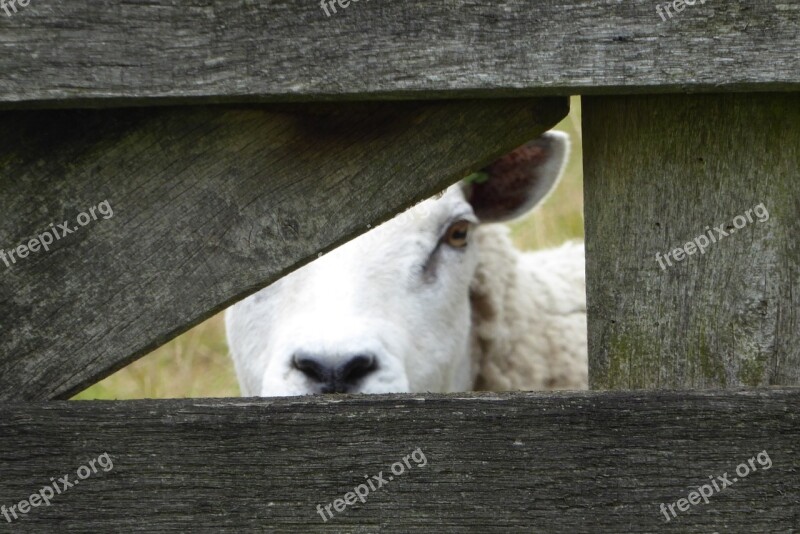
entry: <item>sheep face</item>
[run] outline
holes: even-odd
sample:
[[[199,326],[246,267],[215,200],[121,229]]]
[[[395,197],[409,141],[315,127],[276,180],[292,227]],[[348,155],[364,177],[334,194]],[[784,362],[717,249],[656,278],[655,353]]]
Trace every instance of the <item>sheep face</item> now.
[[[270,396],[340,391],[371,393],[416,391],[452,391],[470,388],[468,339],[470,319],[469,285],[477,263],[477,251],[471,246],[469,235],[478,221],[460,186],[452,186],[439,198],[428,200],[289,275],[231,309],[228,314],[228,335],[236,355],[236,340],[247,339],[254,345],[243,350],[258,355],[258,361],[236,361],[243,393]]]
[[[507,220],[525,212],[542,199],[558,180],[567,152],[566,136],[551,132],[488,166],[478,179],[449,187],[443,194],[423,202],[395,218],[314,261],[230,308],[226,315],[227,334],[243,395],[275,396],[332,393],[450,392],[471,390],[475,377],[470,355],[471,325],[470,286],[481,254],[471,237],[479,223]]]

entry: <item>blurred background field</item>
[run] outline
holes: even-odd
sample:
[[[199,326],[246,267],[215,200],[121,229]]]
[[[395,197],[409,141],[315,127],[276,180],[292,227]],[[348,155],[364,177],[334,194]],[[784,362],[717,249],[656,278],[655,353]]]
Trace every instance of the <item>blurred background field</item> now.
[[[223,316],[220,313],[130,365],[73,397],[80,400],[99,399],[222,397],[239,396],[239,390],[225,340]],[[557,245],[569,239],[583,239],[583,192],[581,110],[579,97],[572,97],[571,112],[555,129],[567,132],[572,140],[571,156],[565,174],[558,188],[541,207],[527,217],[512,224],[513,236],[518,248],[533,250]]]

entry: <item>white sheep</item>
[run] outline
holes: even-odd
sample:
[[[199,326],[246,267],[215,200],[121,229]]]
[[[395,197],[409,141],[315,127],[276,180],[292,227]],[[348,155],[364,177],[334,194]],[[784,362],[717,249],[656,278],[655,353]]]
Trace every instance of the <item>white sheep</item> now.
[[[490,223],[507,221],[528,212],[553,189],[563,171],[569,147],[567,135],[552,131],[500,159],[472,177],[348,243],[231,307],[225,315],[228,339],[243,395],[275,396],[326,393],[450,392],[476,390],[516,390],[583,389],[587,387],[587,349],[584,259],[583,245],[567,244],[556,249],[525,254],[514,249],[505,226]]]

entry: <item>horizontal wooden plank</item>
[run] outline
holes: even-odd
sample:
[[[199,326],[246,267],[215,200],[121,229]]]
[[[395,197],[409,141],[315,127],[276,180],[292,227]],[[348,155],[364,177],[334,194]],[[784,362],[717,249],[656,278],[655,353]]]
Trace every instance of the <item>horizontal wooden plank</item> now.
[[[71,484],[103,453],[89,477],[8,525],[0,518],[0,529],[13,528],[15,532],[187,532],[456,532],[790,532],[800,524],[800,389],[729,392],[613,392],[435,395],[264,399],[0,404],[0,503],[8,508],[66,474]],[[365,477],[381,477],[386,484],[365,494],[365,499],[323,519],[316,505],[324,507],[365,482]],[[721,491],[704,490],[709,503],[675,505],[713,480]],[[401,472],[396,464],[415,451]]]
[[[625,97],[591,97],[584,100],[585,197],[590,361],[590,383],[593,389],[677,388],[682,389],[800,385],[800,249],[797,245],[800,225],[800,95],[779,93],[759,95],[661,95]]]
[[[142,108],[123,110],[6,111],[0,114],[0,249],[5,253],[0,262],[0,399],[45,399],[68,396],[144,354],[225,307],[416,202],[431,195],[555,125],[569,111],[567,98],[331,105],[284,104],[261,107]],[[47,234],[52,245],[27,252],[31,238]]]
[[[654,92],[800,90],[800,56],[797,52],[800,29],[800,0],[752,0],[698,3],[663,19],[656,10],[657,2],[646,0],[459,1],[434,3],[424,0],[351,2],[347,8],[327,6],[329,17],[318,0],[257,2],[241,0],[106,0],[94,2],[32,2],[11,16],[0,15],[0,104],[13,105],[85,106],[224,101],[515,96]]]

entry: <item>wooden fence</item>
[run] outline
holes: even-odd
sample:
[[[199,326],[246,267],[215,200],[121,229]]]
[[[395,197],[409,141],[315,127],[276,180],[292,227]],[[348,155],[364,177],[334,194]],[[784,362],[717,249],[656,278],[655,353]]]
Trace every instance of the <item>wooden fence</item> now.
[[[400,2],[381,0],[353,2],[328,16],[317,1],[119,0],[67,3],[35,0],[0,14],[0,247],[6,252],[103,199],[113,203],[114,218],[80,229],[42,252],[0,267],[0,507],[0,532],[210,531],[320,532],[791,532],[800,527],[800,245],[800,0],[694,3],[662,21],[654,2],[607,0]],[[555,125],[567,113],[569,94],[582,94],[591,392],[64,403],[74,394],[228,306]],[[317,511],[418,448],[428,459],[325,522]],[[656,257],[717,229],[733,235],[735,218],[762,203],[770,218],[665,269]],[[24,513],[17,504],[67,474],[79,484]],[[683,507],[693,491],[724,476],[737,480],[699,504]],[[106,452],[114,464],[80,481],[80,468]],[[17,505],[18,520],[1,515]]]

